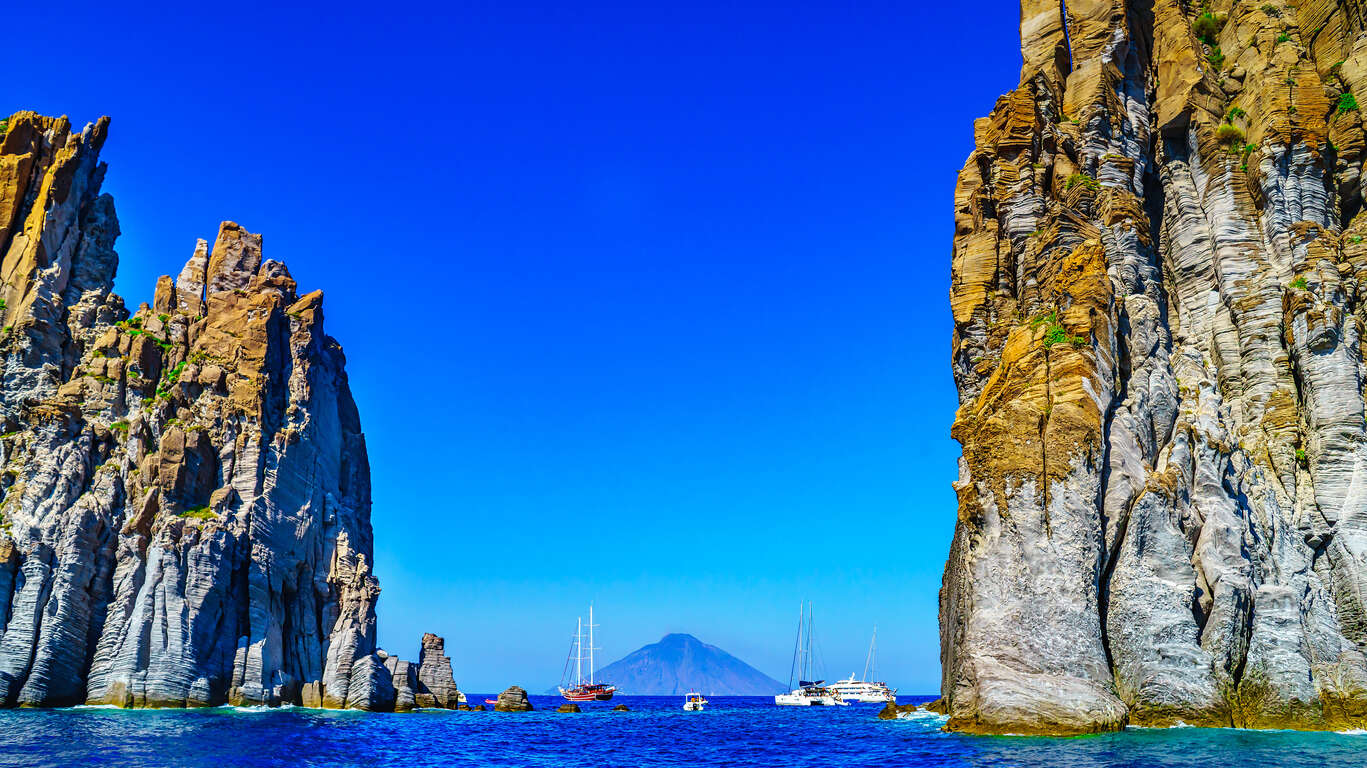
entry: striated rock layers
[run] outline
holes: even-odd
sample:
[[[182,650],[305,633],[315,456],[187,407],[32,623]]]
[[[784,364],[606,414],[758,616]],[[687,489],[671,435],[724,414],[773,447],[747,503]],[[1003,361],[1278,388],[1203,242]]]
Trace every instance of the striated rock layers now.
[[[958,521],[941,592],[943,699],[951,730],[1075,734],[1141,723],[1332,729],[1367,725],[1367,424],[1364,420],[1363,330],[1367,304],[1367,215],[1363,213],[1362,164],[1367,149],[1359,100],[1367,97],[1367,3],[1357,1],[1024,0],[1021,5],[1021,83],[975,125],[976,146],[958,178],[952,272],[953,370],[961,401],[952,432],[961,445]]]
[[[284,264],[262,258],[261,237],[224,222],[212,249],[202,240],[177,278],[160,278],[153,303],[130,314],[113,290],[119,229],[111,196],[99,193],[106,166],[97,160],[109,120],[73,132],[68,121],[21,112],[0,123],[0,360],[0,706],[56,706],[91,702],[133,707],[278,704],[393,710],[398,672],[375,653],[377,581],[371,573],[370,485],[365,445],[339,345],[324,333],[321,291],[300,296]]]

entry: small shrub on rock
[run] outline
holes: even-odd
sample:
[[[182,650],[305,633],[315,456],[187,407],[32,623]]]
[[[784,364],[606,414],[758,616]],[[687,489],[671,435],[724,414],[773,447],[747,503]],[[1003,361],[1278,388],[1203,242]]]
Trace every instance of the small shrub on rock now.
[[[1215,138],[1222,145],[1229,147],[1242,148],[1244,141],[1244,133],[1240,128],[1228,123],[1220,125],[1216,131]]]

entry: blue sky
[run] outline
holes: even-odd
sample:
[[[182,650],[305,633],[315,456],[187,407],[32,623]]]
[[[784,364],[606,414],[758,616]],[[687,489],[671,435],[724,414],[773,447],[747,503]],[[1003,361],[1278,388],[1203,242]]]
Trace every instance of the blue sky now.
[[[956,402],[948,366],[951,327],[947,302],[954,176],[972,147],[972,125],[1018,77],[1017,5],[928,3],[734,4],[616,4],[412,3],[380,7],[343,1],[312,8],[62,6],[59,17],[22,6],[8,9],[10,36],[7,108],[69,115],[78,124],[111,114],[107,183],[121,218],[119,290],[134,307],[226,218],[264,234],[267,256],[287,262],[302,289],[324,288],[327,330],[343,344],[371,455],[382,646],[413,657],[422,631],[444,633],[461,687],[485,692],[516,683],[537,691],[557,681],[576,616],[595,600],[606,661],[675,630],[693,633],[786,681],[799,599],[815,601],[818,639],[831,676],[861,669],[871,627],[878,624],[883,676],[907,693],[938,689],[937,588],[953,525],[957,445],[947,436]]]

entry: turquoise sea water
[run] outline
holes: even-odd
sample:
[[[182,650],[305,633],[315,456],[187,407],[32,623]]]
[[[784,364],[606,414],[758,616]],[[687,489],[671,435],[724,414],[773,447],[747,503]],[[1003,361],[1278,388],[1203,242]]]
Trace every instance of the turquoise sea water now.
[[[941,718],[928,714],[897,721],[878,721],[876,704],[834,708],[779,708],[766,699],[717,697],[704,713],[683,712],[682,697],[619,697],[633,712],[609,712],[610,705],[595,705],[583,714],[558,714],[552,697],[531,697],[544,711],[520,714],[443,712],[385,715],[292,709],[270,710],[128,711],[84,708],[50,711],[12,710],[0,712],[0,766],[190,766],[210,768],[245,766],[596,766],[824,766],[1036,766],[1144,768],[1242,766],[1314,766],[1320,768],[1367,765],[1367,734],[1268,732],[1195,729],[1131,729],[1121,733],[1070,739],[965,736],[940,732]]]

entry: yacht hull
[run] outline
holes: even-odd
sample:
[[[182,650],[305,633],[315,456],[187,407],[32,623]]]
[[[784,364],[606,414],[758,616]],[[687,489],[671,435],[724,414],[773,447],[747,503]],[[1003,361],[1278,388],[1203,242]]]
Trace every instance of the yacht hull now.
[[[781,694],[774,697],[776,705],[783,706],[840,706],[848,704],[837,696],[828,694],[816,695],[811,695],[798,692],[787,694]]]

